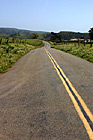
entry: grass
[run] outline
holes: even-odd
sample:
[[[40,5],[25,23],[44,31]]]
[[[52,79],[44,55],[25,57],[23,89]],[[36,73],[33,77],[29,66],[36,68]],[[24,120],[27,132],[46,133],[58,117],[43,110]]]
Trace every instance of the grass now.
[[[42,41],[36,40],[26,40],[27,43],[34,46],[40,46],[40,47],[44,46],[44,43]]]
[[[84,44],[82,43],[81,42],[78,46],[78,43],[69,43],[71,42],[67,43],[55,43],[51,42],[53,43],[49,42],[51,43],[51,48],[53,48],[69,53],[75,55],[88,61],[93,63],[93,47],[90,47],[90,44],[85,44],[85,47]]]
[[[14,39],[14,40],[10,38],[9,40],[8,38],[8,42],[7,44],[7,39],[2,39],[2,43],[0,45],[0,73],[2,73],[6,72],[6,70],[12,66],[16,61],[30,51],[34,49],[39,48],[44,46],[43,42],[38,40],[24,40]]]

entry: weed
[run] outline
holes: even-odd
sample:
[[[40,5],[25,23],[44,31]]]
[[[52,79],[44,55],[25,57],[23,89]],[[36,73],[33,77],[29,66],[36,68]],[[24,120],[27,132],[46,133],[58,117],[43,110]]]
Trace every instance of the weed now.
[[[24,41],[24,40],[22,41],[21,39],[21,41],[16,39],[12,40],[14,39],[2,39],[2,43],[0,45],[0,73],[2,73],[6,72],[6,70],[12,66],[17,60],[30,51],[34,49],[39,48],[43,46],[44,46],[43,42],[38,40],[28,40]]]
[[[58,44],[60,43],[51,43],[51,48],[59,49],[59,50],[72,54],[82,58],[93,63],[93,47],[89,47],[91,46],[88,44],[87,44],[84,46],[81,42],[78,46],[78,43],[68,43],[67,45],[62,43]]]

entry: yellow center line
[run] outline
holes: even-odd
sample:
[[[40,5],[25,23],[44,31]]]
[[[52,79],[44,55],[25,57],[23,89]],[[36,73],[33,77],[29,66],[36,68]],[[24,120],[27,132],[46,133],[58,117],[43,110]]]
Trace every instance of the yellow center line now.
[[[64,73],[63,71],[57,63],[50,53],[48,52],[51,56],[54,61],[60,70],[62,74],[66,79],[72,89],[78,98],[80,100],[83,107],[86,111],[92,122],[93,122],[93,115],[92,114],[85,103],[82,99],[81,97],[71,83]]]
[[[45,50],[53,65],[56,70],[58,75],[63,83],[63,84],[65,87],[73,103],[75,108],[78,113],[78,114],[82,121],[84,125],[89,136],[90,140],[93,140],[93,132],[89,124],[80,108],[75,98],[72,94],[66,82],[67,81],[69,85],[73,91],[75,95],[76,95],[78,99],[85,111],[89,118],[90,118],[91,122],[93,122],[93,116],[91,112],[88,108],[87,106],[81,97],[71,83],[64,73],[63,71],[57,63],[53,57],[45,47]],[[60,74],[61,71],[62,75],[65,77],[63,78]],[[58,71],[57,66],[60,70],[60,71],[59,73],[59,69]],[[66,80],[65,82],[64,78],[66,79]]]

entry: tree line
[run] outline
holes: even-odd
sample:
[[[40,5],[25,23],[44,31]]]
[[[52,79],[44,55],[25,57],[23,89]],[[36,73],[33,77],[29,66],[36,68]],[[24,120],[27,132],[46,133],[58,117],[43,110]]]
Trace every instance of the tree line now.
[[[91,29],[88,31],[90,33],[84,33],[76,32],[78,33],[74,32],[66,32],[66,31],[64,32],[62,31],[58,33],[53,32],[49,33],[43,32],[45,33],[41,32],[32,32],[25,30],[27,31],[22,30],[12,29],[5,29],[4,32],[3,32],[3,28],[0,33],[0,38],[7,38],[9,37],[21,39],[39,39],[49,41],[59,42],[66,41],[76,38],[77,39],[81,39],[88,40],[90,38],[91,45],[92,45],[93,35],[93,28],[89,28]],[[7,34],[5,35],[1,35],[1,33],[5,33]],[[2,41],[3,40],[0,40],[0,44]],[[10,30],[10,34],[9,32]]]

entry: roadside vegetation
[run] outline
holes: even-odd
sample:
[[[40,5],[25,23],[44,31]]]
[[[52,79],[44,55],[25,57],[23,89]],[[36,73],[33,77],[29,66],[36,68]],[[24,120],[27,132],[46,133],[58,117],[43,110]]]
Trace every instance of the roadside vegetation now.
[[[75,55],[84,59],[93,63],[93,47],[89,46],[91,45],[87,43],[86,44],[80,43],[78,45],[78,42],[72,42],[74,43],[68,42],[64,42],[58,43],[54,42],[50,42],[51,44],[51,48],[53,48],[69,53]]]
[[[2,73],[6,72],[6,70],[12,66],[17,60],[30,51],[34,49],[39,48],[44,46],[44,43],[42,41],[36,40],[23,40],[11,38],[6,39],[2,38],[4,39],[0,39],[0,73]]]
[[[71,32],[62,31],[58,33],[51,32],[36,32],[25,30],[16,29],[12,28],[0,28],[0,73],[5,71],[22,56],[31,50],[43,46],[43,42],[38,40],[43,40],[48,41],[51,43],[51,47],[57,49],[67,52],[87,60],[91,62],[93,62],[93,27],[88,31],[89,33]]]

